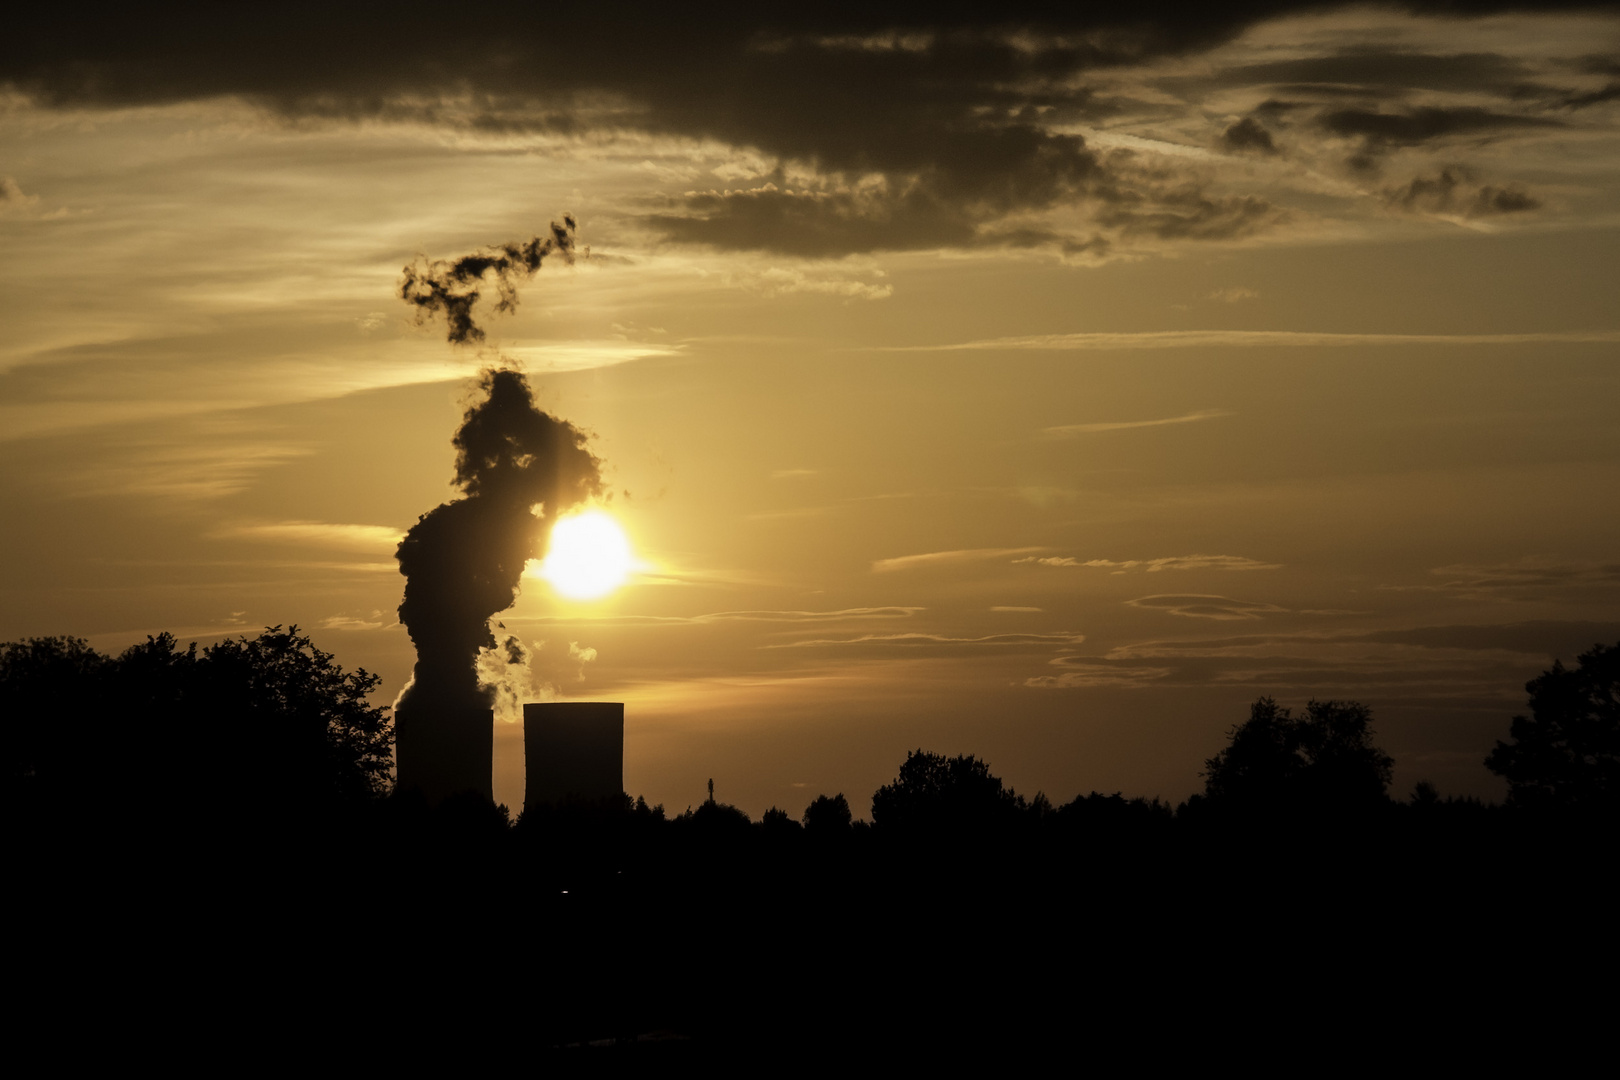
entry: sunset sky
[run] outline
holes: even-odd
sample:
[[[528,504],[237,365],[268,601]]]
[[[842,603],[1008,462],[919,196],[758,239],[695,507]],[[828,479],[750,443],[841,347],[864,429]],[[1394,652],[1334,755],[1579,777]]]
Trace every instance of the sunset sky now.
[[[295,622],[344,665],[379,672],[390,703],[412,669],[393,548],[417,517],[451,496],[452,436],[481,366],[520,363],[547,411],[589,430],[639,566],[630,582],[601,601],[566,601],[535,570],[502,624],[535,648],[533,696],[626,702],[626,789],[679,811],[714,792],[754,814],[843,790],[860,816],[911,748],[978,755],[1020,793],[1185,796],[1253,699],[1367,701],[1402,798],[1423,778],[1446,794],[1500,796],[1480,761],[1523,705],[1525,679],[1620,633],[1620,17],[1615,5],[1426,4],[1374,7],[1273,3],[1076,5],[1063,17],[1015,5],[812,5],[778,19],[753,5],[710,5],[700,17],[613,7],[563,19],[495,6],[295,4],[196,18],[118,6],[104,16],[22,15],[0,41],[0,639],[70,633],[112,652],[162,630],[203,642]],[[537,235],[568,212],[589,257],[545,262],[510,315],[481,312],[487,343],[455,347],[397,297],[403,266]],[[521,804],[521,728],[497,725],[496,798]]]

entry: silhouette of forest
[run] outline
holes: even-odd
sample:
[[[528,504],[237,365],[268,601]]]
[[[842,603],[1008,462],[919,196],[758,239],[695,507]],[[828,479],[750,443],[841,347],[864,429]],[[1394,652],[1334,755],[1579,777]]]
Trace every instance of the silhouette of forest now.
[[[1570,946],[1597,962],[1613,932],[1611,878],[1620,812],[1620,646],[1601,646],[1528,682],[1528,705],[1481,764],[1507,781],[1504,803],[1441,796],[1426,782],[1399,799],[1367,705],[1314,700],[1298,713],[1261,697],[1205,766],[1203,791],[1180,804],[1094,792],[1060,803],[1015,792],[980,758],[912,751],[868,801],[824,792],[801,810],[771,807],[759,820],[712,797],[677,814],[630,796],[508,809],[472,792],[436,804],[392,788],[388,710],[371,704],[377,676],[343,670],[295,626],[198,648],[162,634],[111,658],[70,637],[0,644],[6,840],[14,901],[11,945],[36,994],[53,992],[78,957],[115,958],[125,974],[167,965],[201,979],[281,970],[310,1002],[393,1026],[406,1051],[461,1023],[511,1033],[506,1052],[665,1058],[899,1052],[920,1056],[1062,1050],[1073,1039],[1137,1062],[1183,1060],[1198,1041],[1248,1030],[1244,1061],[1282,1060],[1294,1036],[1347,1024],[1343,1010],[1379,1004],[1392,1031],[1409,1024],[1470,1029],[1508,999],[1521,1014],[1571,1006],[1553,954]],[[1356,1036],[1343,1059],[1378,1060],[1378,1044]],[[1507,998],[1486,1006],[1485,985]]]

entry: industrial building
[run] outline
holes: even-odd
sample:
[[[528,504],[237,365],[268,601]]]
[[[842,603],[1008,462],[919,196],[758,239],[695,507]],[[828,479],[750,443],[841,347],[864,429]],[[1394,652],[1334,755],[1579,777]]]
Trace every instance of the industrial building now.
[[[523,705],[526,784],[525,807],[574,799],[596,800],[620,796],[623,792],[624,703],[594,702],[548,702]]]
[[[494,712],[486,706],[460,710],[435,708],[430,704],[421,703],[401,707],[396,714],[396,780],[401,790],[417,790],[434,804],[450,795],[473,790],[493,799],[492,765]]]

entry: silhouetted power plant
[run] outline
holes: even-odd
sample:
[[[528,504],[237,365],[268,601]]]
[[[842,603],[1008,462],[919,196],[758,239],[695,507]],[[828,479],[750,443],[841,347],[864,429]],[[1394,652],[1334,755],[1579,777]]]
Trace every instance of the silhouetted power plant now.
[[[559,802],[571,798],[594,800],[619,796],[623,791],[624,711],[623,703],[595,702],[548,702],[523,705],[526,782],[525,806]]]
[[[524,704],[525,805],[557,802],[573,798],[593,800],[617,796],[623,792],[624,704],[597,702],[553,702]],[[493,800],[494,710],[482,708],[454,713],[448,710],[428,717],[419,714],[398,718],[396,737],[397,780],[401,789],[415,789],[435,804],[449,795],[473,791]]]
[[[401,790],[416,789],[433,804],[449,795],[474,790],[493,800],[493,710],[486,706],[469,709],[403,712],[396,715],[396,776]]]

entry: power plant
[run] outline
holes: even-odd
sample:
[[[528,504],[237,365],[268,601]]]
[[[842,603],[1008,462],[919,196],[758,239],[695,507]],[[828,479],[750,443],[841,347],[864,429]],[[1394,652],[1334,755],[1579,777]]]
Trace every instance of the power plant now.
[[[397,713],[395,746],[397,786],[402,790],[417,790],[433,804],[452,794],[473,791],[493,800],[493,710],[485,706],[467,709],[402,710]]]
[[[619,796],[623,790],[624,703],[594,702],[552,702],[524,704],[525,806],[575,799],[595,800]],[[474,791],[493,801],[494,712],[487,707],[453,713],[447,710],[428,717],[420,713],[399,717],[395,743],[399,787],[419,791],[433,804],[452,794]]]
[[[548,702],[523,705],[526,785],[524,807],[573,799],[595,800],[616,797],[623,793],[624,707],[622,703],[595,702]]]

